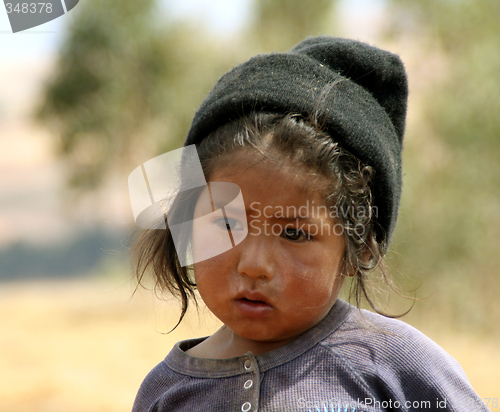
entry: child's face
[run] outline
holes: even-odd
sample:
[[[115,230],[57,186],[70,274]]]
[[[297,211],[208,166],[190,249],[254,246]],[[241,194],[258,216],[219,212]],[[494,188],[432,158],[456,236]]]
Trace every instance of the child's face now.
[[[339,294],[343,281],[340,271],[344,248],[344,240],[337,222],[325,215],[326,209],[319,192],[311,190],[311,177],[296,168],[276,168],[267,163],[244,167],[234,162],[215,173],[209,182],[231,182],[237,184],[241,189],[245,204],[248,227],[248,234],[244,240],[231,249],[215,257],[196,263],[194,267],[196,282],[201,296],[209,309],[229,328],[238,336],[254,342],[272,342],[285,344],[321,321],[330,310]],[[239,230],[240,214],[225,210],[233,231]],[[207,198],[197,202],[195,216],[207,214],[211,210],[204,210]],[[224,222],[219,220],[214,223],[214,230],[226,230]],[[200,198],[209,196],[206,188]],[[195,238],[194,248],[196,252],[197,244]]]

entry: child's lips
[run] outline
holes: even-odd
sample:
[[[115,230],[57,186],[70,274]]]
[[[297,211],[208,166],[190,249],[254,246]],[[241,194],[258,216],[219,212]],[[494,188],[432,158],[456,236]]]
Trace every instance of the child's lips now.
[[[273,307],[267,302],[265,297],[259,293],[245,293],[234,300],[236,307],[240,313],[244,316],[248,317],[257,318],[265,317],[272,311]]]

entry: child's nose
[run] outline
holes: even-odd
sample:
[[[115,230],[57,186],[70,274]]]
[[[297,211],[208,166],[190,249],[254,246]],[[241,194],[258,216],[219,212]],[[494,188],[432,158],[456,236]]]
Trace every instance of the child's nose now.
[[[241,244],[236,247],[241,248],[237,270],[241,274],[256,279],[263,279],[269,281],[274,277],[275,270],[272,241],[269,237],[261,236],[254,236],[249,234]]]

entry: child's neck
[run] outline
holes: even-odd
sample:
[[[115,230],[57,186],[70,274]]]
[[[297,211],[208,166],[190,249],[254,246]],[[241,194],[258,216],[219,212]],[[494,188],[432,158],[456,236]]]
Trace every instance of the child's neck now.
[[[228,327],[223,326],[215,333],[199,344],[187,350],[186,353],[195,357],[215,359],[227,359],[244,355],[248,352],[251,352],[255,355],[260,355],[285,345],[294,339],[292,338],[283,341],[271,342],[265,342],[255,341],[240,337],[233,333]]]

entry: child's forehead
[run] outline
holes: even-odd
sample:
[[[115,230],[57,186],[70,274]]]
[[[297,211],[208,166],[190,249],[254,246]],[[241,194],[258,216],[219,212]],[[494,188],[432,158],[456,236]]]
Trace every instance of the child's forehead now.
[[[310,185],[320,181],[324,185],[328,180],[325,176],[321,175],[306,164],[293,159],[291,155],[274,150],[266,150],[265,153],[258,150],[254,150],[247,148],[242,148],[228,155],[222,157],[216,167],[213,175],[219,175],[234,176],[243,174],[255,177],[261,177],[262,172],[271,178],[282,178],[297,181],[308,181]]]
[[[209,181],[230,182],[235,183],[241,188],[244,198],[253,199],[260,199],[284,206],[289,205],[301,204],[305,202],[325,203],[325,198],[332,185],[327,178],[316,173],[303,165],[294,164],[290,159],[281,159],[277,161],[268,159],[261,159],[257,157],[246,156],[241,155],[225,163],[211,175]]]

